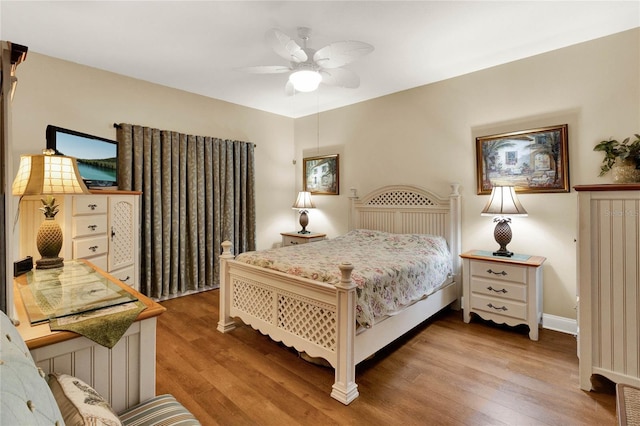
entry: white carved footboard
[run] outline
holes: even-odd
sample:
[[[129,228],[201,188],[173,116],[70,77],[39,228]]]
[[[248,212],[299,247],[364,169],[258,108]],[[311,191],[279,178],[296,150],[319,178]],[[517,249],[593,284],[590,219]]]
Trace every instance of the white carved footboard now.
[[[335,380],[331,396],[347,405],[359,395],[355,381],[355,363],[354,358],[356,291],[350,277],[353,267],[349,264],[341,264],[342,281],[334,286],[261,268],[233,260],[230,241],[223,244],[223,252],[221,256],[220,315],[218,330],[223,333],[235,329],[234,316],[273,339],[308,355],[325,359],[335,368]]]

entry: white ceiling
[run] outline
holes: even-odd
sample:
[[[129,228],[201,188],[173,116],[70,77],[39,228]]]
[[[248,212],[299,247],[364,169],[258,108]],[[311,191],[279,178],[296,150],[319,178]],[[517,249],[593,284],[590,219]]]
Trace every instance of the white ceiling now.
[[[468,73],[640,26],[640,1],[333,1],[16,1],[0,0],[0,38],[28,46],[29,50],[198,94],[290,117],[299,117],[347,105]],[[361,77],[361,86],[356,89],[321,86],[317,92],[284,96],[287,74],[256,75],[240,72],[235,68],[258,65],[289,65],[265,45],[264,34],[269,28],[277,28],[295,39],[298,26],[308,26],[314,31],[308,46],[317,49],[333,41],[348,40],[364,41],[375,46],[374,52],[346,66]]]

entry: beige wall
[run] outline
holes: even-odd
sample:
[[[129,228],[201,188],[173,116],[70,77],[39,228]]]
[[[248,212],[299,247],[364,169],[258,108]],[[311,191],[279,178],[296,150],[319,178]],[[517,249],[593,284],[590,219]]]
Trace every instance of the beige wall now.
[[[26,60],[18,70],[19,82],[14,102],[13,139],[14,165],[16,169],[21,154],[39,153],[45,146],[45,127],[50,124],[115,140],[114,123],[124,122],[192,134],[255,142],[256,145],[257,224],[259,248],[266,248],[279,241],[279,233],[292,227],[295,219],[294,212],[280,206],[290,206],[295,196],[293,176],[293,120],[288,118],[161,86],[38,54],[30,51]]]
[[[47,123],[109,138],[115,138],[114,122],[126,122],[194,134],[256,142],[258,247],[263,249],[279,242],[279,232],[296,229],[297,215],[290,207],[301,184],[303,156],[340,153],[340,196],[318,196],[313,199],[318,208],[310,212],[310,230],[326,232],[331,238],[348,230],[349,188],[357,188],[361,195],[379,186],[397,183],[417,184],[447,195],[450,181],[461,183],[463,194],[463,250],[494,248],[492,221],[479,214],[488,196],[476,196],[475,137],[510,131],[565,123],[569,124],[570,185],[610,182],[610,178],[597,178],[601,156],[591,150],[596,142],[609,137],[624,138],[640,131],[640,30],[638,29],[534,57],[320,114],[294,120],[113,74],[30,52],[27,61],[19,67],[19,83],[14,105],[14,168],[20,154],[39,152],[45,146],[44,131]],[[520,197],[530,216],[513,219],[512,251],[546,256],[544,313],[575,320],[576,266],[576,198],[575,191],[557,194],[527,194]]]
[[[443,196],[449,193],[449,182],[461,183],[463,198],[463,250],[496,248],[491,218],[479,216],[488,196],[476,195],[475,137],[565,123],[569,125],[570,184],[611,183],[610,177],[598,178],[601,155],[591,150],[596,143],[609,137],[624,138],[640,131],[640,30],[637,29],[586,43],[324,113],[299,119],[295,123],[296,159],[311,155],[341,153],[341,196],[315,196],[314,201],[319,208],[310,212],[310,230],[327,232],[332,237],[347,231],[349,187],[357,188],[362,195],[379,186],[397,183],[414,184],[434,189]],[[520,199],[530,215],[525,218],[513,218],[512,227],[514,236],[509,248],[514,251],[548,257],[544,271],[544,313],[575,320],[576,268],[576,192],[567,193],[522,195]],[[296,183],[301,186],[301,161],[297,162]],[[317,129],[318,120],[320,124],[319,140]]]

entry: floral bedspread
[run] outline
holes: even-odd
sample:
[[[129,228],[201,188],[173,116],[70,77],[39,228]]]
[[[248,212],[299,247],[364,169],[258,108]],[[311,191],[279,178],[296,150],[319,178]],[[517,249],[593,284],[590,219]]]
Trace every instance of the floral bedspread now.
[[[254,265],[331,284],[339,282],[341,276],[338,264],[345,262],[353,263],[352,281],[357,285],[357,306],[356,319],[361,326],[372,327],[375,318],[393,314],[412,302],[436,291],[452,272],[450,253],[445,239],[437,236],[420,234],[397,234],[368,230],[355,230],[337,238],[301,245],[243,253],[237,256],[237,260]]]

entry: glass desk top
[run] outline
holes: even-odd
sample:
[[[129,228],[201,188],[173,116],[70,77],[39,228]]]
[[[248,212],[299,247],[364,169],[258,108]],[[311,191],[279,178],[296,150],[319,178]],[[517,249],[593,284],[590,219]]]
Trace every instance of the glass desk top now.
[[[23,302],[31,324],[36,324],[57,318],[73,315],[122,304],[138,300],[137,298],[83,262],[74,260],[64,262],[64,267],[46,270],[34,269],[26,274],[26,284],[18,285]]]

